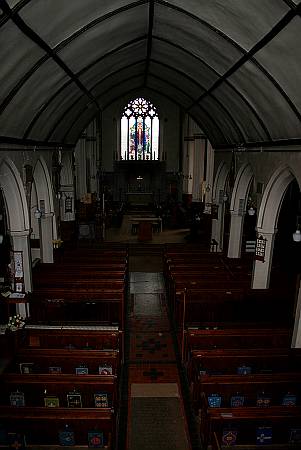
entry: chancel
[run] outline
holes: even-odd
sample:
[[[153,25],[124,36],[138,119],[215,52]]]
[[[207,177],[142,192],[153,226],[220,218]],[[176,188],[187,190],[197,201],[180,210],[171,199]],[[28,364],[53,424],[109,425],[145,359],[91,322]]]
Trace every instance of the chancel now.
[[[226,447],[252,450],[261,445],[273,449],[301,449],[301,242],[301,97],[300,82],[301,0],[222,1],[218,0],[70,1],[0,0],[1,61],[0,79],[0,448],[57,450],[63,446],[117,450],[220,450]]]

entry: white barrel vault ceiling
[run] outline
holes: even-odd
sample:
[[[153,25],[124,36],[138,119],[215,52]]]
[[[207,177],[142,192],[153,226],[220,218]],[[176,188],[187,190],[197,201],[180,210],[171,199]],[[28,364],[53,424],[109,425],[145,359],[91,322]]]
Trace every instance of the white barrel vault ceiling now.
[[[202,128],[216,148],[230,147],[242,143],[301,143],[301,2],[297,0],[143,0],[130,2],[122,0],[0,0],[0,138],[2,142],[34,142],[47,144],[58,143],[74,145],[83,129],[93,118],[121,96],[141,90],[160,93],[170,99],[191,115]]]

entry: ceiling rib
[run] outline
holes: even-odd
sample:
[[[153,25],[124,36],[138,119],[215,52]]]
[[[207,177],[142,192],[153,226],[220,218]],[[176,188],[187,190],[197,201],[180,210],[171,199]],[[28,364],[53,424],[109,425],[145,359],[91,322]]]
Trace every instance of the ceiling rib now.
[[[146,35],[142,36],[143,37],[136,38],[126,43],[107,53],[85,67],[75,74],[78,77],[105,58],[114,54],[126,47],[143,40],[146,39]],[[42,108],[36,114],[26,130],[23,137],[27,137],[38,119],[45,110],[49,105],[62,90],[69,85],[71,81],[68,81],[57,91],[44,103]]]
[[[219,86],[244,64],[253,58],[254,54],[258,52],[261,49],[283,30],[288,23],[298,14],[300,13],[300,4],[295,10],[291,9],[273,28],[270,32],[269,32],[258,42],[238,61],[223,75],[203,94],[189,107],[189,111],[195,104],[198,104],[204,97],[208,95]],[[280,87],[278,83],[274,80],[274,81],[278,87],[279,92],[282,94],[283,90]],[[295,114],[299,115],[298,110],[294,106],[293,110]],[[266,74],[261,65],[257,62],[261,70]],[[285,98],[286,102],[287,100],[286,96]]]
[[[199,83],[185,73],[167,64],[155,59],[152,59],[152,61],[177,73],[186,78],[191,82],[196,85],[202,90],[206,89]],[[212,95],[214,99],[225,112],[228,116],[236,129],[237,134],[241,137],[241,140],[244,140],[244,136],[242,132],[226,107],[217,99]]]
[[[58,119],[57,119],[52,127],[48,133],[46,137],[46,141],[49,141],[59,123],[61,123],[62,119],[67,115],[69,111],[73,109],[73,107],[83,98],[81,97],[77,98],[76,98],[69,107],[65,110],[63,114],[62,113]],[[87,104],[86,104],[84,109],[87,109]]]
[[[88,23],[84,26],[68,37],[64,40],[59,43],[53,50],[57,52],[61,50],[69,44],[74,40],[90,29],[98,25],[102,22],[115,16],[121,13],[142,5],[147,4],[149,0],[140,0],[121,7],[102,16]]]
[[[203,107],[200,106],[200,109],[202,109],[206,115],[210,118],[211,122],[215,124],[213,125],[218,129],[221,134],[225,139],[225,136],[220,127],[216,122],[214,118],[206,111],[208,110],[205,111]],[[188,97],[193,98],[183,90],[169,81],[168,80],[168,84],[173,87],[177,90],[179,90]],[[180,105],[180,109],[181,109],[181,105],[177,102],[174,101],[174,96],[173,98],[164,94],[163,94],[157,90],[155,91],[160,94],[166,96],[169,100],[177,104],[178,105]],[[150,72],[150,75],[154,77],[155,78],[159,79],[166,83],[167,81],[156,75]],[[201,124],[199,123],[200,128],[202,128]],[[153,90],[155,89],[151,88],[149,88]]]
[[[55,124],[50,131],[47,136],[47,140],[49,139],[54,132],[57,126],[63,119],[68,113],[74,106],[77,103],[78,99],[76,99],[61,115],[58,119]],[[126,67],[132,66],[131,67],[138,64],[142,64],[140,63],[145,61],[144,60],[144,59],[138,61],[135,63],[130,64]],[[97,82],[97,83],[93,85],[92,90],[96,88],[95,87],[101,82]],[[105,79],[113,75],[112,74],[111,72],[110,74],[103,78]],[[114,72],[116,73],[120,71],[121,70]],[[141,75],[142,74],[138,75],[141,76]]]
[[[158,90],[157,89],[148,87],[147,89],[156,93],[166,98],[170,101],[174,103],[181,109],[181,104],[180,104],[173,98],[172,98],[165,93]],[[211,118],[209,119],[214,123],[216,127],[219,131],[225,142],[227,142],[227,140],[224,134],[220,128],[219,125],[215,124],[215,123],[214,119],[208,113],[204,111],[205,115],[206,114]],[[118,97],[116,96],[103,106],[103,110],[104,110],[111,104],[119,98],[119,95]],[[128,91],[128,93],[133,92],[138,92],[136,91],[140,88],[133,88],[132,90]],[[197,118],[193,118],[200,127],[202,126],[200,122]],[[204,109],[200,107],[200,109],[202,109],[203,110]]]
[[[23,136],[24,139],[27,139],[35,124],[43,113],[54,99],[58,95],[68,86],[73,82],[70,80],[67,82],[56,91],[43,105],[34,116],[32,120],[26,129]]]
[[[289,139],[285,139],[266,141],[257,141],[246,143],[244,143],[245,148],[251,150],[245,150],[251,152],[253,147],[258,148],[258,150],[252,150],[257,152],[264,152],[263,148],[268,147],[286,147],[296,145],[296,149],[290,148],[290,152],[292,151],[300,153],[301,152],[300,148],[301,142],[301,138],[293,138]],[[216,145],[215,149],[220,150],[227,150],[231,148],[237,148],[237,143],[231,143],[231,145],[227,144],[220,144]],[[277,151],[282,152],[284,151],[281,148],[277,150],[273,150],[273,152]]]
[[[8,14],[13,22],[20,28],[23,33],[33,41],[49,55],[59,66],[77,85],[82,91],[91,101],[95,103],[98,109],[100,108],[96,100],[70,69],[56,54],[41,37],[32,30],[20,17],[20,16],[12,11],[5,0],[0,0],[0,5],[7,15]]]
[[[300,112],[291,99],[281,86],[275,79],[257,60],[253,58],[252,61],[265,75],[272,83],[285,99],[286,101],[294,112],[297,117],[298,117],[299,121],[301,121],[301,114]]]
[[[95,60],[76,73],[78,77],[84,73],[92,67],[100,62],[104,59],[112,55],[113,55],[119,51],[134,44],[144,40],[148,38],[146,34],[139,37],[138,37],[126,42],[112,50],[111,50]]]
[[[155,59],[150,59],[152,61],[177,73],[184,78],[188,79],[190,83],[194,84],[200,89],[204,90],[204,87],[197,82],[192,78],[185,73],[165,63],[163,63]],[[213,99],[217,102],[221,109],[226,113],[234,127],[238,136],[239,136],[241,141],[244,141],[244,134],[226,107],[216,98],[212,95]],[[112,72],[101,80],[99,81],[90,88],[93,90],[100,84],[108,78],[115,75],[120,72],[126,69],[135,65],[141,64],[144,60],[140,60],[133,64],[130,64],[116,71]],[[77,102],[77,99],[72,105],[68,107],[56,122],[47,136],[47,140],[49,140],[58,124],[60,123],[63,118],[74,106]],[[198,105],[201,109],[205,109],[199,105]],[[136,76],[142,76],[140,74]],[[169,82],[166,79],[165,82]],[[206,110],[206,111],[208,115],[208,111]],[[112,89],[112,87],[109,88]]]
[[[227,41],[234,47],[242,53],[247,55],[247,51],[242,47],[235,41],[222,31],[203,19],[189,12],[184,9],[170,3],[164,0],[154,0],[155,2],[156,3],[169,9],[176,11],[181,14],[188,17],[197,22],[201,24],[205,27],[209,29]]]
[[[271,136],[262,118],[258,114],[256,110],[248,100],[229,80],[225,80],[225,84],[227,84],[244,102],[247,106],[252,112],[258,121],[262,128],[268,139],[271,140]],[[214,72],[217,76],[221,76],[216,70],[205,61],[189,51],[185,48],[166,39],[157,36],[153,36],[153,39],[161,41],[170,45],[184,52],[195,59],[200,63],[204,65]]]
[[[24,74],[18,82],[11,90],[6,97],[5,97],[0,106],[0,114],[2,113],[15,96],[22,87],[26,82],[33,74],[33,73],[41,67],[46,61],[50,59],[49,55],[46,55],[41,58],[31,67],[29,71]]]
[[[73,148],[75,144],[62,144],[61,142],[57,143],[58,142],[48,142],[30,139],[17,138],[8,136],[0,136],[0,143],[11,144],[20,145],[24,146],[25,145],[37,147],[62,147]]]
[[[295,4],[293,0],[283,0],[284,3],[292,9],[296,9],[298,5],[296,3]],[[299,13],[300,15],[300,12]]]
[[[147,80],[149,69],[150,62],[152,51],[152,37],[153,33],[154,13],[154,0],[149,0],[149,19],[148,30],[147,47],[146,62],[145,67],[144,86],[148,85],[147,84]]]
[[[141,74],[133,75],[130,77],[125,78],[120,82],[114,85],[113,87],[118,86],[130,80],[131,79],[137,78],[141,78],[143,76],[142,72]],[[72,124],[68,129],[63,138],[63,140],[65,140],[70,131],[73,127],[76,122],[79,118],[81,116],[82,112],[80,112],[76,117]],[[142,86],[138,88],[133,88],[133,90],[142,89],[144,85],[140,85]],[[105,106],[104,108],[103,106],[103,110],[107,107]],[[127,93],[129,92],[131,91],[127,91]],[[81,110],[84,111],[84,110],[85,109]]]
[[[154,74],[150,71],[149,74],[155,78],[159,79],[172,86],[177,90],[184,93],[186,96],[192,99],[192,97],[183,90],[177,86],[170,82],[170,80],[165,80],[161,77],[158,76]],[[237,130],[237,135],[238,133],[243,141],[243,137],[242,133],[239,128],[238,128],[236,123],[226,108],[221,104],[220,105],[225,111],[225,112],[229,117],[234,126]],[[161,63],[152,59],[152,61],[157,63],[158,64],[166,67],[182,75],[182,76],[187,78],[187,76],[183,73],[182,72],[172,68],[172,67],[167,64],[163,63]],[[191,79],[190,80],[190,81],[199,87],[202,87],[195,80]],[[168,97],[170,100],[179,105],[179,104],[174,98]],[[104,80],[104,79],[94,85],[93,89]],[[220,129],[221,128],[217,125],[215,120],[211,120],[215,123],[216,127]],[[105,109],[111,102],[102,107]],[[133,78],[137,77],[142,75],[135,75],[131,78]],[[163,95],[167,97],[165,93],[161,92],[161,95]],[[114,89],[115,85],[113,85],[110,89]],[[203,107],[200,106],[201,109],[205,111]],[[141,63],[143,61],[140,61],[135,64]],[[209,114],[206,109],[207,116],[208,115],[209,117]],[[116,85],[120,85],[120,83],[116,84]],[[104,78],[108,78],[108,76]],[[215,99],[217,102],[219,101]],[[129,66],[126,67],[130,67],[130,64]],[[152,89],[153,91],[153,88],[149,88]],[[223,133],[220,134],[224,135]],[[112,75],[111,73],[110,76]],[[128,77],[127,80],[129,79]],[[107,92],[106,90],[105,93]]]
[[[254,54],[258,51],[274,38],[293,18],[301,13],[301,4],[297,5],[294,9],[290,9],[282,19],[274,26],[272,30],[265,35],[262,39],[255,44],[251,50],[247,51],[220,30],[205,21],[177,6],[170,4],[164,0],[155,0],[155,2],[189,17],[215,32],[217,34],[222,37],[243,54],[242,58],[238,61],[223,75],[204,93],[188,108],[188,111],[213,90],[249,60],[253,62],[256,61],[257,67],[262,71],[265,76],[268,72],[259,64],[259,62],[253,59]],[[273,77],[269,73],[269,79],[273,80],[273,84],[289,105],[300,121],[300,113],[292,101]]]

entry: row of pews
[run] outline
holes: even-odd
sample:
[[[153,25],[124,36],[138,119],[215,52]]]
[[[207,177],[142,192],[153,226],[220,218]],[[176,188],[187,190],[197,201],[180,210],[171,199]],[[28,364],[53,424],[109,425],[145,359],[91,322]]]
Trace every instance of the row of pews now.
[[[57,264],[41,264],[36,267],[33,273],[33,282],[34,288],[29,297],[30,307],[32,320],[36,322],[41,321],[45,322],[54,320],[66,322],[89,320],[94,317],[94,321],[111,324],[118,324],[120,328],[124,330],[124,305],[127,288],[128,270],[128,248],[117,248],[91,249],[78,248],[75,250],[66,252]]]
[[[114,449],[116,444],[120,402],[120,377],[124,355],[124,314],[128,275],[128,255],[126,247],[104,249],[86,249],[82,248],[68,251],[54,265],[41,265],[36,267],[33,274],[34,286],[33,292],[29,297],[29,306],[31,313],[31,319],[22,330],[17,332],[17,345],[0,376],[0,435],[7,445],[23,445],[23,439],[31,449],[49,448],[55,449],[67,444],[79,449],[88,447]]]
[[[199,424],[200,440],[204,449],[210,448],[217,450],[227,447],[239,449],[251,449],[263,445],[267,448],[280,449],[301,448],[301,350],[291,348],[294,297],[292,288],[280,285],[268,290],[250,290],[251,268],[250,261],[230,261],[221,254],[201,252],[196,248],[167,245],[165,251],[164,274],[169,295],[170,307],[178,337],[183,364],[186,369],[190,390],[192,405]]]

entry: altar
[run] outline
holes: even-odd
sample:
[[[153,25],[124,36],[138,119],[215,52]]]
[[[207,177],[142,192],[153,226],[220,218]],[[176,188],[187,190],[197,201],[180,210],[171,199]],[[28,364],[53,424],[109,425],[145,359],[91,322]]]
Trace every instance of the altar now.
[[[126,202],[134,206],[148,206],[149,204],[153,204],[154,200],[154,197],[153,192],[127,192],[126,195]]]
[[[147,223],[151,225],[152,226],[156,226],[157,230],[161,232],[162,232],[162,219],[161,217],[149,216],[148,217],[144,216],[145,217],[131,217],[130,220],[131,223],[138,224],[139,227],[141,225],[139,224]]]

